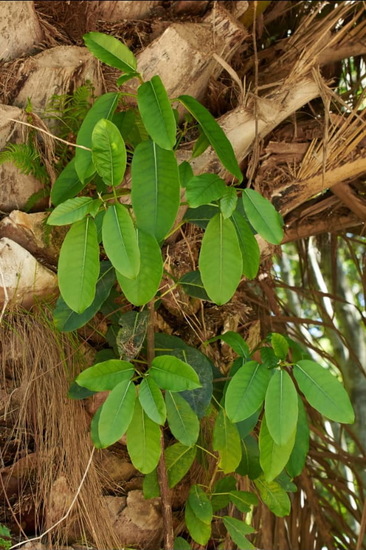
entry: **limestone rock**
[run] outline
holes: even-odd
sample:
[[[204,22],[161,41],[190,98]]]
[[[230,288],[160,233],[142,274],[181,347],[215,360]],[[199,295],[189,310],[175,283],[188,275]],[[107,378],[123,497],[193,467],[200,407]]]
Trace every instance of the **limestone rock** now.
[[[15,242],[5,237],[0,239],[0,304],[3,303],[7,295],[11,305],[18,304],[29,308],[34,302],[34,297],[48,296],[56,292],[57,288],[57,278],[55,274],[38,262],[30,253]]]
[[[100,95],[102,91],[102,82],[98,60],[84,47],[70,46],[58,46],[26,59],[19,73],[19,81],[25,78],[24,84],[14,101],[15,106],[25,107],[29,97],[35,110],[43,111],[52,95],[56,94],[61,95],[69,92],[76,87],[83,85],[87,79],[95,86],[95,95]]]
[[[35,44],[39,43],[42,39],[42,33],[35,9],[33,1],[9,1],[5,2],[0,2],[0,60],[7,61],[28,53],[34,48]]]
[[[28,214],[18,210],[14,210],[9,215],[0,221],[0,237],[6,237],[14,241],[30,252],[34,256],[43,258],[49,263],[56,265],[61,244],[66,232],[66,228],[62,227],[51,227],[46,225],[47,213],[43,212]]]

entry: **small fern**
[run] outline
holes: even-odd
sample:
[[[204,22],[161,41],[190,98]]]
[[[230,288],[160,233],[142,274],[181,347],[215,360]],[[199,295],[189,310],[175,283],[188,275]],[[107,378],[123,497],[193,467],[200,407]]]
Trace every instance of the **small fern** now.
[[[41,183],[47,183],[49,179],[45,166],[42,163],[41,157],[37,151],[31,144],[23,143],[19,144],[8,144],[4,151],[0,152],[0,165],[6,162],[12,162],[20,171],[20,172],[26,175],[31,175],[38,179]]]
[[[0,524],[0,550],[10,550],[11,546],[11,533],[9,529],[5,526],[2,524]]]

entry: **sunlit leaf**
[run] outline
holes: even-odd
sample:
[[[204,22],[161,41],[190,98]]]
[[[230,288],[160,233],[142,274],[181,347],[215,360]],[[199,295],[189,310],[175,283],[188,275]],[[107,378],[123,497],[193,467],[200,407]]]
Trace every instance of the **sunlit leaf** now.
[[[157,383],[160,388],[176,392],[195,389],[201,386],[197,373],[190,365],[171,355],[161,355],[153,358],[149,376]]]
[[[125,172],[127,155],[124,142],[120,132],[116,126],[110,120],[102,119],[95,124],[92,134],[92,160],[99,175],[103,180],[106,185],[115,186],[121,183]]]
[[[289,375],[284,369],[275,371],[268,385],[265,400],[265,410],[268,430],[275,443],[280,446],[284,446],[294,435],[296,429],[298,414],[298,398],[295,386]]]
[[[191,446],[195,444],[198,438],[199,432],[199,421],[197,416],[184,398],[178,393],[173,393],[169,391],[166,391],[165,396],[168,425],[174,437],[184,445]]]
[[[191,467],[196,455],[196,447],[183,445],[182,443],[178,442],[166,448],[165,453],[165,460],[167,471],[169,487],[172,488],[184,477]]]
[[[127,430],[127,449],[133,465],[143,474],[147,474],[153,471],[158,464],[161,453],[161,431],[159,426],[147,416],[137,399],[135,403],[134,413],[130,424]]]
[[[271,202],[264,197],[259,193],[252,189],[245,189],[243,192],[242,197],[244,208],[249,221],[253,227],[264,239],[273,244],[280,244],[283,238],[283,221],[279,213],[275,209]]]
[[[276,444],[268,430],[266,418],[265,415],[262,419],[261,427],[259,437],[260,463],[267,481],[271,481],[277,477],[285,467],[288,461],[294,446],[295,441],[296,427],[292,435],[285,444],[281,445]]]
[[[132,419],[136,396],[136,391],[135,386],[131,380],[124,380],[117,385],[111,392],[104,403],[102,407],[98,424],[98,432],[100,443],[103,448],[110,446],[121,438],[126,431]]]
[[[104,33],[94,32],[90,32],[82,36],[87,47],[99,60],[108,65],[127,73],[135,73],[137,65],[137,60],[131,51],[122,42],[110,35]]]
[[[135,370],[133,365],[128,362],[115,359],[111,359],[94,365],[81,372],[76,379],[76,382],[81,386],[93,391],[107,391],[112,390],[116,385],[125,380],[131,380]]]
[[[215,422],[213,437],[213,449],[219,452],[220,459],[219,464],[224,473],[234,472],[239,464],[242,456],[240,438],[237,428],[229,419],[223,410],[220,410]]]
[[[141,383],[139,387],[139,400],[146,414],[155,422],[162,425],[165,423],[166,417],[166,405],[161,390],[151,377],[146,377]]]

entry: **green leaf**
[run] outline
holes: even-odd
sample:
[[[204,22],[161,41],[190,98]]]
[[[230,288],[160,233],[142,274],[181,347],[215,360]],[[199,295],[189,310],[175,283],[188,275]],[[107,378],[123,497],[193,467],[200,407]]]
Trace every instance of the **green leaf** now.
[[[185,188],[189,180],[194,176],[192,168],[189,162],[185,161],[183,161],[179,166],[179,171],[180,181],[181,187]]]
[[[227,188],[224,180],[215,174],[206,173],[197,176],[193,176],[186,184],[186,196],[188,203],[191,208],[195,208],[221,198],[225,193]]]
[[[240,282],[242,271],[242,259],[237,236],[232,222],[228,219],[225,220],[221,214],[217,214],[209,223],[203,238],[201,248],[199,259],[199,267],[203,283],[208,295],[216,304],[221,305],[229,301],[235,292]]]
[[[106,253],[112,264],[118,272],[130,279],[134,278],[138,275],[140,268],[140,251],[138,245],[137,235],[131,218],[126,207],[118,203],[108,207],[103,220],[102,233],[103,243]]]
[[[130,279],[117,272],[117,279],[124,294],[129,301],[136,306],[140,306],[149,302],[155,295],[159,287],[161,281],[163,270],[163,264],[161,250],[156,240],[153,236],[139,230],[137,231],[138,245],[140,252],[140,269],[136,278]]]
[[[117,86],[121,86],[130,80],[136,77],[140,77],[139,73],[135,72],[131,72],[120,76],[117,80],[116,83]]]
[[[92,136],[93,130],[97,122],[101,119],[111,119],[117,106],[119,99],[119,94],[114,92],[110,92],[99,97],[89,111],[85,117],[78,133],[76,143],[81,146],[89,148],[91,150],[76,148],[75,157],[75,169],[79,178],[83,183],[94,175],[96,171],[92,158],[92,153],[91,149],[92,145]]]
[[[131,51],[121,42],[112,36],[98,32],[89,32],[83,36],[85,44],[94,56],[104,63],[127,73],[135,73],[137,66],[137,60]]]
[[[100,199],[94,200],[89,197],[77,197],[75,198],[69,199],[57,206],[50,215],[47,220],[47,224],[57,226],[68,225],[80,220],[90,213],[96,213],[95,210],[98,210],[102,202]]]
[[[151,377],[146,377],[141,383],[139,387],[139,400],[143,409],[150,419],[158,424],[164,425],[166,418],[166,408],[164,399],[161,390]]]
[[[173,152],[161,148],[155,143],[151,141],[146,141],[141,143],[136,147],[131,167],[132,183],[131,199],[136,219],[137,226],[144,231],[154,236],[159,243],[165,237],[174,223],[180,202],[180,182],[177,162]]]
[[[220,208],[221,212],[225,219],[230,218],[235,210],[237,203],[237,190],[233,187],[226,187],[224,195],[220,199]]]
[[[346,391],[342,385],[329,371],[318,364],[310,360],[300,360],[294,367],[294,374],[300,389],[312,407],[331,420],[338,422],[350,424],[354,422],[355,417],[351,402]]]
[[[280,517],[289,516],[291,508],[291,503],[289,498],[287,494],[283,488],[275,481],[271,481],[269,482],[265,480],[264,476],[261,476],[254,481],[254,482],[260,494],[260,496],[263,501],[267,506],[276,516]]]
[[[266,418],[264,415],[262,422],[259,437],[260,463],[266,480],[271,481],[277,477],[285,467],[288,461],[294,447],[296,431],[296,428],[291,436],[284,445],[277,445],[271,436],[267,426]]]
[[[68,306],[75,312],[80,313],[90,306],[94,299],[96,290],[96,286],[99,275],[100,268],[99,257],[99,247],[95,222],[92,218],[88,217],[73,224],[67,234],[61,247],[58,265],[58,272],[59,286],[62,297]]]
[[[144,476],[142,490],[143,488],[143,494],[145,499],[155,498],[160,496],[160,491],[158,479],[157,471],[156,469]]]
[[[167,471],[169,487],[172,488],[177,485],[190,469],[196,456],[196,447],[183,445],[182,443],[178,442],[166,448],[165,453],[165,460]]]
[[[280,446],[284,446],[294,435],[296,429],[298,414],[298,398],[296,389],[289,375],[286,371],[281,369],[275,371],[268,385],[265,400],[265,410],[268,430],[275,443]]]
[[[260,349],[260,351],[261,359],[264,366],[265,366],[269,369],[273,369],[274,367],[278,366],[279,362],[279,358],[276,356],[272,348],[268,347],[264,347]]]
[[[245,211],[250,223],[253,227],[264,239],[273,244],[280,244],[283,238],[283,221],[279,213],[275,209],[271,202],[257,192],[252,189],[244,189],[242,196],[243,204]]]
[[[80,314],[75,312],[69,308],[61,296],[57,300],[56,306],[53,312],[53,321],[57,329],[64,332],[68,332],[73,331],[83,326],[94,317],[108,297],[115,282],[115,272],[110,262],[101,262],[100,274],[97,283],[95,297],[91,305]]]
[[[102,448],[108,447],[120,439],[126,431],[132,419],[136,397],[136,391],[135,386],[131,380],[124,380],[117,385],[111,392],[104,403],[101,411],[98,426],[98,432],[99,438]]]
[[[247,491],[231,490],[229,496],[231,501],[236,507],[240,511],[244,513],[249,512],[251,506],[258,504],[258,499],[255,494]]]
[[[258,442],[256,438],[250,435],[241,440],[242,446],[242,457],[241,461],[239,465],[236,469],[236,472],[242,476],[248,476],[252,480],[256,479],[261,475],[262,471],[259,460],[259,451]]]
[[[76,382],[81,386],[93,391],[107,391],[112,390],[118,384],[123,381],[131,379],[135,370],[133,365],[128,362],[115,359],[111,359],[94,365],[82,371],[76,379]]]
[[[271,344],[275,354],[279,359],[286,359],[289,349],[289,345],[286,339],[282,334],[276,333],[272,333],[271,336]]]
[[[258,243],[247,221],[237,212],[233,212],[232,217],[232,221],[238,236],[240,249],[241,249],[243,264],[243,274],[249,279],[254,279],[257,275],[260,263],[260,251]]]
[[[186,540],[181,537],[176,537],[174,540],[174,545],[173,550],[191,550],[191,546],[190,545]]]
[[[146,414],[140,404],[139,400],[135,400],[135,404],[134,413],[130,424],[127,430],[127,449],[133,465],[143,474],[147,474],[151,472],[157,467],[161,453],[161,431],[159,425],[152,421]]]
[[[306,411],[301,399],[298,395],[298,421],[294,446],[288,462],[286,466],[286,469],[289,475],[293,478],[300,475],[305,465],[307,455],[308,455],[310,439],[310,433]]]
[[[99,422],[101,413],[103,406],[102,404],[102,406],[98,408],[92,419],[90,427],[90,432],[92,441],[94,445],[97,449],[103,448],[101,441],[100,443],[99,434]]]
[[[205,546],[210,538],[211,534],[211,525],[203,522],[197,518],[190,505],[187,501],[185,509],[185,522],[190,535],[194,541],[203,546]]]
[[[193,272],[188,272],[184,274],[178,282],[178,283],[182,285],[184,292],[189,296],[203,300],[210,301],[210,299],[205,290],[202,283],[201,276],[199,271],[191,271]]]
[[[125,145],[119,129],[110,121],[106,119],[101,119],[95,124],[92,134],[92,157],[93,163],[99,175],[103,180],[106,185],[115,186],[121,183],[126,169],[126,162],[127,158]]]
[[[237,423],[236,423],[240,436],[242,440],[244,439],[252,432],[258,421],[260,413],[261,413],[262,407],[260,407],[256,412],[246,419]]]
[[[224,132],[215,119],[205,107],[195,99],[193,97],[186,95],[181,95],[178,99],[199,123],[202,130],[225,168],[241,182],[244,179],[238,164],[231,144]]]
[[[212,520],[213,514],[212,506],[210,501],[207,495],[199,485],[191,485],[188,498],[188,502],[194,514],[199,520],[208,525],[210,525]]]
[[[59,175],[56,180],[51,189],[50,198],[52,203],[56,206],[60,204],[66,200],[71,198],[78,194],[83,188],[86,183],[82,183],[79,178],[76,172],[75,167],[75,158],[73,158],[65,167]]]
[[[202,131],[199,136],[194,145],[192,153],[192,158],[195,158],[199,156],[204,153],[206,149],[210,146],[210,143],[206,136]]]
[[[74,381],[75,382],[72,382],[70,386],[67,394],[68,398],[76,400],[79,400],[84,399],[93,395],[98,392],[91,391],[86,388],[84,388],[80,386]]]
[[[236,545],[242,550],[250,550],[255,548],[252,543],[248,541],[245,535],[252,533],[256,531],[250,526],[243,521],[229,516],[225,516],[222,518],[225,526],[230,536]]]
[[[191,446],[195,444],[198,438],[199,432],[199,420],[185,399],[178,394],[167,391],[165,395],[168,425],[174,437],[184,445]]]
[[[186,213],[184,217],[184,221],[192,223],[204,229],[206,228],[209,222],[219,211],[217,206],[209,205],[204,205],[193,209],[189,208]]]
[[[217,481],[214,486],[212,493],[211,501],[214,512],[221,509],[226,507],[230,502],[230,492],[235,491],[236,485],[236,479],[231,476],[225,476],[225,477]]]
[[[219,462],[219,467],[226,473],[234,472],[239,464],[242,456],[241,446],[239,433],[236,426],[229,419],[223,410],[220,410],[215,422],[213,437],[213,449],[219,452],[220,461]]]
[[[262,365],[255,361],[249,361],[240,368],[229,383],[227,389],[225,397],[225,408],[229,417],[232,422],[239,422],[249,417],[256,412],[263,403],[271,376],[271,373]]]
[[[224,333],[208,340],[208,344],[215,341],[220,340],[226,343],[240,356],[246,358],[250,356],[250,351],[248,345],[244,340],[238,333],[232,331],[228,331]]]
[[[148,375],[157,383],[160,388],[176,392],[187,390],[192,390],[201,387],[198,375],[190,365],[171,355],[161,355],[153,359],[151,368]]]
[[[176,120],[165,88],[159,76],[157,75],[150,80],[140,85],[137,91],[137,101],[139,110],[146,129],[153,141],[161,148],[170,150],[174,147],[176,140]]]
[[[121,359],[131,360],[139,355],[146,336],[149,319],[149,313],[146,309],[139,311],[129,311],[121,315],[118,320],[118,323],[121,327],[116,336],[116,345]]]

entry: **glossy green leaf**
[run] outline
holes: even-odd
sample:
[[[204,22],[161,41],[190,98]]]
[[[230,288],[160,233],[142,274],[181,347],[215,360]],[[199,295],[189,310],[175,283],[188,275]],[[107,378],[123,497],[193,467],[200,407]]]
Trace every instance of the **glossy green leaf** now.
[[[69,199],[57,206],[50,215],[47,220],[47,225],[59,226],[72,224],[80,220],[90,213],[96,213],[102,203],[100,199],[94,200],[89,197],[77,197],[75,198]]]
[[[242,456],[240,437],[236,425],[231,422],[223,410],[220,410],[215,422],[213,437],[213,449],[219,452],[219,467],[226,473],[234,472],[239,464]]]
[[[242,198],[245,211],[250,223],[253,227],[264,239],[273,244],[280,244],[283,238],[283,221],[279,213],[275,209],[271,202],[264,197],[259,193],[252,189],[245,189],[242,194]]]
[[[93,391],[107,391],[112,390],[116,385],[125,380],[131,380],[135,370],[133,365],[128,362],[115,359],[111,359],[94,365],[81,372],[76,379],[76,382],[81,386]]]
[[[91,391],[78,385],[74,380],[70,385],[67,395],[67,397],[71,399],[78,400],[84,399],[93,395],[98,392]]]
[[[206,228],[209,222],[219,211],[218,206],[208,205],[203,205],[203,206],[196,208],[191,209],[191,208],[188,209],[184,217],[185,221],[195,224],[204,229]]]
[[[166,418],[166,408],[164,399],[161,390],[151,377],[146,377],[141,383],[139,387],[139,400],[145,412],[151,420],[159,424],[164,425]]]
[[[60,204],[68,199],[72,198],[80,192],[86,184],[82,183],[79,178],[76,172],[75,167],[75,158],[73,158],[65,167],[59,175],[56,180],[52,186],[50,196],[52,204],[56,206]]]
[[[208,340],[208,343],[214,342],[220,340],[226,343],[240,356],[246,358],[250,356],[250,351],[248,345],[244,340],[238,333],[232,331],[228,331],[224,333]]]
[[[192,390],[201,387],[199,378],[196,372],[190,365],[171,355],[161,355],[153,358],[149,376],[157,383],[160,388],[171,391],[176,392],[187,390]]]
[[[296,428],[291,436],[285,444],[280,446],[276,444],[268,430],[266,419],[265,415],[262,420],[259,437],[260,463],[266,480],[271,481],[277,477],[285,467],[289,459],[294,446],[296,433]]]
[[[276,516],[281,517],[286,516],[290,514],[291,507],[291,503],[289,498],[285,490],[275,481],[267,482],[263,475],[253,481],[254,482],[260,494],[261,498],[266,505]]]
[[[269,382],[272,374],[262,365],[255,361],[249,361],[242,366],[232,378],[228,385],[225,397],[225,408],[228,415],[232,422],[239,422],[249,417],[258,410],[264,400]]]
[[[229,301],[234,294],[240,282],[242,271],[242,259],[238,240],[235,229],[230,219],[224,219],[221,214],[217,214],[209,223],[203,238],[201,248],[199,259],[199,267],[203,284],[208,295],[216,304],[221,305]]]
[[[89,32],[83,36],[85,44],[94,56],[104,63],[127,73],[135,73],[137,66],[137,60],[131,51],[122,42],[110,35],[98,32]]]
[[[258,243],[247,221],[238,212],[234,212],[231,218],[237,234],[242,255],[243,265],[243,274],[249,279],[254,279],[258,273],[260,262],[260,251]]]
[[[194,176],[192,168],[189,162],[185,161],[183,161],[179,166],[179,171],[180,181],[181,187],[185,188],[189,180]]]
[[[190,505],[187,501],[185,509],[185,522],[190,535],[195,542],[203,546],[205,546],[210,538],[211,534],[211,525],[203,522],[197,518]]]
[[[312,407],[331,420],[343,423],[353,423],[355,418],[354,412],[348,394],[340,382],[329,371],[318,364],[310,360],[300,360],[294,367],[294,374],[300,389]]]
[[[236,472],[242,476],[248,476],[250,480],[255,480],[262,474],[262,470],[260,465],[259,456],[259,449],[258,442],[257,438],[249,434],[248,436],[241,440],[242,446],[242,458],[239,465],[236,469]]]
[[[265,398],[265,410],[268,430],[275,443],[280,446],[284,446],[294,435],[296,429],[298,414],[298,398],[296,389],[289,375],[286,371],[281,369],[275,371],[269,382]]]
[[[102,404],[102,406],[98,408],[92,419],[90,427],[90,432],[92,441],[94,445],[97,449],[99,449],[103,448],[103,446],[99,438],[99,422],[101,413],[103,406]]]
[[[180,182],[177,162],[173,152],[161,148],[155,143],[151,141],[141,142],[136,148],[131,166],[132,184],[131,198],[138,228],[154,236],[159,243],[167,234],[175,221],[180,201]]]
[[[287,356],[289,349],[289,345],[286,339],[282,334],[276,333],[272,333],[271,336],[271,344],[274,352],[277,357],[284,360]]]
[[[136,391],[135,386],[131,380],[124,380],[117,385],[111,392],[104,403],[101,411],[98,426],[98,432],[99,438],[102,448],[108,447],[120,439],[125,433],[131,421],[133,416],[136,397]]]
[[[196,456],[196,447],[183,445],[182,443],[178,442],[166,448],[165,453],[165,460],[167,471],[169,487],[172,488],[176,486],[190,469]]]
[[[75,312],[80,313],[90,306],[94,299],[96,290],[96,286],[99,275],[100,268],[99,257],[99,247],[95,222],[92,218],[88,217],[72,225],[65,238],[61,248],[58,265],[58,274],[59,286],[62,297],[67,305]]]
[[[143,492],[144,498],[147,499],[155,498],[160,496],[160,489],[158,479],[157,471],[156,469],[144,476],[142,488]]]
[[[137,233],[138,241],[138,245],[140,253],[140,269],[136,278],[132,279],[125,277],[117,272],[117,278],[121,288],[128,301],[136,306],[140,306],[149,302],[156,294],[160,284],[163,272],[163,262],[160,248],[154,236],[152,236],[138,229]]]
[[[110,92],[99,97],[88,112],[83,121],[78,133],[76,143],[81,146],[89,148],[87,150],[77,147],[75,154],[75,170],[81,182],[85,182],[95,174],[96,170],[92,158],[92,153],[91,149],[92,145],[92,136],[93,130],[98,121],[102,119],[111,119],[117,106],[119,99],[119,94],[114,92]]]
[[[193,97],[186,95],[182,95],[178,98],[200,125],[201,129],[207,138],[225,168],[241,182],[243,178],[240,168],[238,164],[231,144],[224,132],[215,119],[207,109]]]
[[[173,550],[191,550],[191,546],[190,545],[186,540],[181,537],[176,537],[174,540],[174,545]]]
[[[278,366],[279,362],[279,359],[275,354],[272,348],[266,346],[260,349],[260,353],[262,362],[264,366],[265,366],[269,369],[273,369],[274,367]]]
[[[246,438],[253,430],[254,428],[257,424],[260,414],[262,410],[262,406],[258,410],[246,419],[236,423],[240,436],[242,440]]]
[[[147,474],[151,472],[157,467],[161,453],[161,431],[159,426],[147,416],[140,404],[139,400],[135,400],[135,404],[134,413],[130,424],[127,430],[127,449],[133,465],[143,474]]]
[[[230,218],[235,210],[237,203],[237,190],[233,187],[229,187],[227,186],[223,195],[220,199],[220,210],[225,219]]]
[[[136,77],[140,77],[139,73],[135,72],[131,72],[120,76],[117,80],[116,82],[117,86],[121,86],[130,80]]]
[[[121,183],[126,169],[126,162],[127,158],[125,145],[119,129],[109,120],[105,119],[101,119],[95,124],[92,134],[92,157],[93,163],[99,175],[103,180],[106,185],[115,186]]]
[[[91,305],[80,314],[75,312],[69,308],[61,296],[57,300],[56,306],[53,312],[53,321],[57,329],[64,332],[68,332],[73,331],[83,326],[93,318],[95,314],[99,311],[102,305],[107,299],[116,280],[114,269],[109,262],[101,262],[100,274],[97,283],[95,296]]]
[[[140,252],[135,227],[126,207],[118,203],[108,207],[103,220],[102,232],[103,244],[106,252],[112,264],[118,272],[128,278],[134,278],[138,275],[140,268]]]
[[[255,532],[255,530],[250,526],[243,521],[229,516],[223,516],[223,522],[230,536],[240,550],[255,550],[255,546],[249,541],[247,539],[245,535],[247,535]]]
[[[213,514],[212,506],[210,501],[207,495],[199,485],[191,485],[188,497],[188,502],[195,516],[201,521],[206,524],[210,525],[212,520]]]
[[[155,75],[152,79],[140,85],[137,91],[137,101],[139,110],[146,129],[153,141],[160,147],[164,149],[172,150],[176,141],[176,120],[165,88],[159,76]]]
[[[191,446],[195,444],[198,438],[199,432],[199,421],[197,416],[184,398],[178,393],[173,393],[169,391],[166,391],[165,396],[168,425],[174,437],[184,445]]]
[[[298,420],[295,441],[293,449],[286,467],[288,474],[293,478],[300,475],[305,465],[307,455],[308,455],[310,440],[310,433],[306,411],[300,396],[298,396]]]
[[[186,184],[186,198],[190,207],[195,208],[221,198],[225,193],[227,188],[224,180],[215,174],[206,173],[197,176],[193,176]]]
[[[183,275],[179,281],[179,284],[181,284],[185,293],[189,296],[203,300],[210,301],[210,299],[207,294],[203,286],[200,273],[199,271],[191,271],[193,272],[188,272]]]

